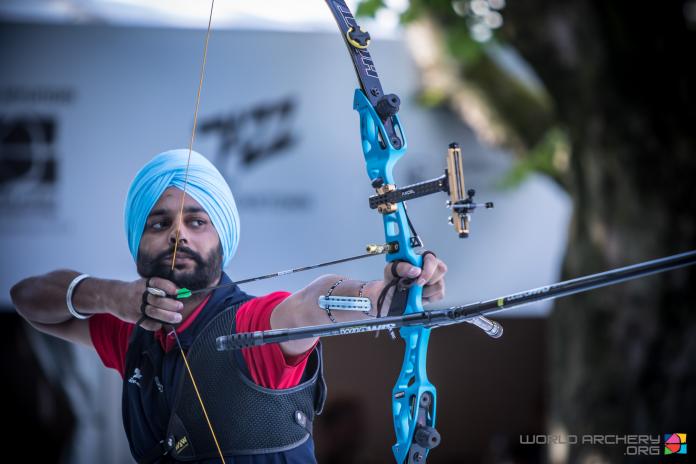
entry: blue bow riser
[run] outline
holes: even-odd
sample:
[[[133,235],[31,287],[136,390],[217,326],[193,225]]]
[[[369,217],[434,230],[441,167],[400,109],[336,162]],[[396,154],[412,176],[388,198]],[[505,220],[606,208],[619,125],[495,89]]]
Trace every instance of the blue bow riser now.
[[[436,406],[436,389],[428,380],[426,370],[427,348],[431,329],[420,327],[405,327],[400,329],[400,335],[405,343],[405,354],[402,368],[392,393],[393,419],[397,442],[392,448],[397,462],[402,463],[406,461],[416,428],[420,403],[425,395],[429,395],[431,402],[425,415],[425,425],[434,427]],[[368,175],[371,181],[380,178],[387,184],[395,184],[392,171],[397,161],[405,154],[407,142],[397,115],[392,116],[392,123],[396,131],[401,135],[403,143],[401,148],[395,149],[386,134],[385,128],[374,108],[360,88],[355,90],[353,107],[359,114],[362,147]],[[398,260],[406,261],[418,267],[422,267],[422,257],[416,253],[411,246],[411,234],[403,204],[398,202],[396,212],[383,215],[384,228],[386,243],[398,242],[398,250],[387,255],[387,262]],[[422,287],[414,285],[410,288],[405,315],[422,311]],[[428,450],[423,450],[424,458]]]

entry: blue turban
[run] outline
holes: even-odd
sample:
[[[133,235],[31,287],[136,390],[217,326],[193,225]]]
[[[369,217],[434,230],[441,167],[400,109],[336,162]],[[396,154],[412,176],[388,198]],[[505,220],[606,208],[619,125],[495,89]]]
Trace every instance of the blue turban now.
[[[189,149],[178,149],[161,153],[156,156],[137,173],[130,187],[126,198],[124,216],[126,234],[131,254],[136,261],[140,242],[149,213],[165,190],[170,187],[175,187],[183,191],[188,157]],[[208,215],[219,236],[223,252],[223,267],[226,267],[230,259],[234,256],[239,242],[240,222],[234,198],[226,181],[213,164],[199,153],[191,151],[186,193],[198,202]]]

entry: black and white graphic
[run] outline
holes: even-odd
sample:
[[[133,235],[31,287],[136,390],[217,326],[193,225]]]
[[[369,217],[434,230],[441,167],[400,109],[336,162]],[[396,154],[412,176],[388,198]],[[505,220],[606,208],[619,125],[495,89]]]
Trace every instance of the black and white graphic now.
[[[17,213],[52,212],[55,208],[55,192],[57,180],[57,165],[55,144],[58,126],[56,119],[48,115],[17,115],[9,116],[0,116],[0,209]]]
[[[288,97],[269,103],[260,103],[250,108],[225,115],[203,118],[200,123],[200,132],[201,136],[213,135],[219,138],[218,148],[215,154],[214,163],[226,176],[233,175],[241,169],[249,169],[262,162],[271,158],[287,152],[297,143],[297,136],[292,129],[296,108],[296,103],[293,98]]]
[[[299,137],[293,128],[296,116],[297,103],[293,97],[286,97],[274,101],[256,104],[249,108],[224,115],[202,118],[200,123],[199,132],[201,137],[217,137],[217,148],[213,153],[212,161],[231,185],[235,186],[235,197],[239,207],[257,211],[280,210],[306,210],[311,207],[311,195],[305,191],[274,191],[266,189],[259,189],[258,186],[246,185],[247,191],[251,191],[253,186],[253,193],[245,193],[245,174],[283,155],[289,155],[298,143]]]

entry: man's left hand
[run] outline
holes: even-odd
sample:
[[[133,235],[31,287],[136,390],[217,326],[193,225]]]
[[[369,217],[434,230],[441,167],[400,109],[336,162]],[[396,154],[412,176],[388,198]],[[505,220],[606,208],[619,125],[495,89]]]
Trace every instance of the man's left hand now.
[[[447,271],[447,267],[443,261],[439,259],[432,253],[426,253],[423,257],[423,267],[421,268],[406,262],[401,262],[396,265],[396,273],[401,277],[412,279],[416,279],[415,284],[423,286],[422,297],[423,303],[430,303],[438,301],[444,298],[445,292],[445,282],[444,277]],[[388,263],[385,267],[384,272],[385,285],[389,282],[394,279],[392,272],[392,263]],[[391,298],[390,294],[384,304],[387,308]]]

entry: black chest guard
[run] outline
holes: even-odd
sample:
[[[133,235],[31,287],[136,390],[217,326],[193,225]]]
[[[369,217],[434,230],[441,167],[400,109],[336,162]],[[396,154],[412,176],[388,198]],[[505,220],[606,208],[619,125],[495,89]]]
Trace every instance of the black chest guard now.
[[[182,336],[189,363],[222,451],[225,456],[277,453],[304,446],[311,446],[312,423],[315,415],[322,411],[326,393],[322,366],[321,343],[310,354],[301,383],[294,388],[278,390],[261,387],[250,380],[244,360],[240,351],[218,352],[214,346],[217,337],[235,332],[235,314],[243,301],[225,309],[206,306],[188,331],[194,329],[195,333],[188,348]],[[124,380],[123,407],[124,424],[133,455],[141,462],[166,461],[173,459],[179,461],[196,461],[216,458],[218,453],[190,379],[186,372],[178,348],[165,354],[152,333],[136,327],[132,335],[127,356]]]

